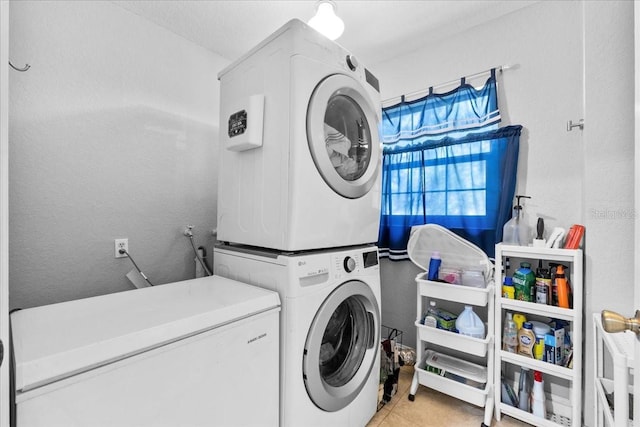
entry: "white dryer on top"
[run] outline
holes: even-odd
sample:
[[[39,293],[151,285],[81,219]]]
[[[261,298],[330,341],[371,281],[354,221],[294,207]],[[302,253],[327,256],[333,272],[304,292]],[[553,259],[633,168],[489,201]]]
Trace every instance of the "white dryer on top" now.
[[[244,56],[218,74],[221,85],[221,118],[218,208],[218,240],[286,251],[295,251],[366,244],[377,241],[380,210],[380,179],[381,149],[378,130],[381,114],[378,80],[346,50],[298,20],[292,20]]]

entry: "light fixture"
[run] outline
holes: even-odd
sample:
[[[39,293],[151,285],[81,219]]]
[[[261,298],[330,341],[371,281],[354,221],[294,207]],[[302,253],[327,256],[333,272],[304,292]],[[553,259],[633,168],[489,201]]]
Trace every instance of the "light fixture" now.
[[[344,28],[344,22],[334,13],[337,9],[336,2],[329,0],[321,0],[316,3],[316,14],[307,22],[310,26],[331,40],[335,40],[342,35]]]

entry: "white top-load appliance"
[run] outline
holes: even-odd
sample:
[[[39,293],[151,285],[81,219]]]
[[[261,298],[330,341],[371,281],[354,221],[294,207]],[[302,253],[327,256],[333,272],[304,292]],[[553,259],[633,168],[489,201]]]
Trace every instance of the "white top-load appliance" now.
[[[382,153],[378,129],[381,116],[381,106],[378,80],[351,53],[299,20],[293,19],[245,55],[220,72],[220,153],[218,191],[218,239],[222,241],[285,251],[299,251],[377,243],[380,215],[380,184]]]
[[[17,311],[12,314],[11,321],[15,365],[16,415],[17,426],[92,426],[236,426],[277,426],[279,422],[279,321],[280,301],[277,293],[221,277],[212,276],[202,278]]]

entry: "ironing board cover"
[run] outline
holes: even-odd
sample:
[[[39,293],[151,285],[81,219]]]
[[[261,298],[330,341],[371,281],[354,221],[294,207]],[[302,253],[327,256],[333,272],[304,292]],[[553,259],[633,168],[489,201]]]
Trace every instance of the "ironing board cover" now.
[[[412,227],[408,243],[407,250],[409,257],[414,264],[423,270],[427,271],[432,253],[436,251],[440,252],[442,261],[441,268],[463,268],[482,271],[487,281],[493,277],[493,264],[485,252],[472,243],[438,224],[426,224]]]

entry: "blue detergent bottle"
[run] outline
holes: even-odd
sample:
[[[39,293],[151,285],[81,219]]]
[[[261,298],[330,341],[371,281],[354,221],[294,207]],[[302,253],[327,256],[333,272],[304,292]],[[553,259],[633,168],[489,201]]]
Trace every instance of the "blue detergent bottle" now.
[[[438,281],[438,274],[441,263],[442,262],[440,254],[438,251],[434,251],[431,256],[429,264],[428,273],[428,280],[433,281]]]

